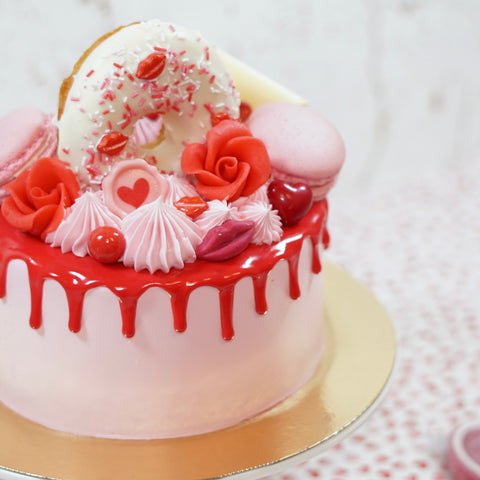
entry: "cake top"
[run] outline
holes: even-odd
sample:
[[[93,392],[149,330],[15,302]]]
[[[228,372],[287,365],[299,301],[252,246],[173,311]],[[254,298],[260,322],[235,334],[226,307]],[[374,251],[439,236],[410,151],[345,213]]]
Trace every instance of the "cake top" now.
[[[166,273],[197,261],[224,262],[239,255],[252,244],[271,245],[281,240],[286,230],[297,223],[311,208],[313,203],[322,200],[332,186],[341,167],[345,153],[342,140],[332,125],[306,107],[281,102],[253,109],[247,98],[235,88],[235,79],[223,61],[224,56],[198,33],[177,25],[152,20],[119,28],[95,42],[76,64],[71,76],[63,82],[60,94],[57,119],[41,114],[34,125],[37,138],[43,136],[42,148],[27,132],[32,132],[32,116],[20,111],[7,116],[1,121],[6,124],[14,120],[18,133],[11,141],[6,138],[6,129],[0,129],[0,144],[8,147],[8,161],[0,156],[0,176],[6,183],[2,187],[8,195],[0,207],[7,222],[53,246],[80,257],[89,255],[103,263],[121,263],[138,271]],[[237,62],[233,64],[239,77],[246,75]],[[57,135],[47,134],[53,127]],[[33,160],[28,169],[21,167]]]

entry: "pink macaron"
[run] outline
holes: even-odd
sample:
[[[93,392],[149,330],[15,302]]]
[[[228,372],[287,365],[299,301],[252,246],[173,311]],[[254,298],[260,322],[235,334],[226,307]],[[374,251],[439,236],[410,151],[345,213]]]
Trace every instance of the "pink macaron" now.
[[[22,171],[26,169],[39,158],[52,156],[56,152],[57,144],[57,129],[52,117],[33,107],[25,107],[12,112],[0,119],[0,185],[4,185],[15,177]]]
[[[336,129],[323,117],[308,107],[295,104],[278,102],[263,104],[255,109],[246,123],[253,135],[263,141],[270,157],[272,176],[292,184],[303,182],[310,186],[315,201],[322,199],[334,185],[345,158],[345,146],[342,138]]]

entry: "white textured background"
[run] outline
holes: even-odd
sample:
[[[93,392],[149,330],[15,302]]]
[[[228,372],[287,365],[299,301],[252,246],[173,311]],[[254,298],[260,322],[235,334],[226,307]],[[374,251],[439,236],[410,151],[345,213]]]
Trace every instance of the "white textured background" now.
[[[199,29],[207,39],[304,96],[314,108],[332,121],[342,133],[347,144],[348,158],[336,195],[349,192],[351,188],[373,188],[388,177],[415,175],[421,170],[456,166],[473,158],[480,143],[480,2],[476,0],[207,0],[43,0],[0,0],[0,86],[2,94],[0,115],[21,105],[31,104],[52,112],[56,111],[58,89],[62,79],[69,74],[74,62],[97,37],[119,25],[142,19],[157,18]]]

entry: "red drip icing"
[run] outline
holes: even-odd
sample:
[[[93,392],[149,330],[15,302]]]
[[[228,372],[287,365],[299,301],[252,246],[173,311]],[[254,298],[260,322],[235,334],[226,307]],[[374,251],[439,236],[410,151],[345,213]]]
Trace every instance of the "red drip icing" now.
[[[104,265],[89,257],[79,258],[70,253],[66,254],[41,242],[36,238],[11,227],[0,214],[0,296],[5,297],[6,272],[9,262],[14,259],[23,260],[27,265],[32,300],[31,304],[30,325],[34,328],[40,328],[42,321],[43,281],[48,278],[58,281],[65,290],[69,307],[68,327],[74,332],[79,332],[82,324],[82,310],[84,295],[89,289],[103,286],[111,290],[119,300],[122,318],[122,332],[127,337],[132,337],[135,333],[136,304],[139,297],[151,287],[160,287],[171,296],[174,329],[182,333],[187,327],[186,313],[189,293],[200,286],[214,286],[219,292],[222,336],[227,340],[233,338],[234,332],[232,315],[235,284],[242,278],[250,276],[253,280],[256,313],[263,314],[267,311],[266,284],[268,273],[282,259],[287,259],[289,267],[290,296],[295,299],[300,295],[298,280],[298,259],[304,239],[310,237],[315,246],[312,256],[312,271],[316,273],[321,267],[316,246],[320,237],[324,246],[328,245],[328,233],[326,229],[327,203],[323,200],[314,204],[308,214],[294,226],[285,228],[281,241],[270,246],[252,244],[238,256],[226,262],[214,263],[198,260],[192,264],[188,264],[181,270],[172,270],[167,274],[160,272],[151,274],[146,271],[137,272],[120,264]]]
[[[133,297],[125,296],[120,298],[120,303],[122,322],[122,333],[126,338],[130,338],[134,336],[135,332],[135,323],[136,309],[138,297]]]
[[[255,308],[256,312],[260,315],[266,314],[268,309],[266,297],[266,283],[268,276],[268,272],[263,272],[253,277],[254,294],[255,302]]]
[[[318,237],[316,236],[311,236],[312,252],[312,272],[316,274],[320,273],[322,269],[322,267],[320,259],[320,255],[318,249]]]
[[[185,331],[187,326],[186,314],[189,292],[182,290],[178,292],[173,292],[171,295],[171,301],[173,317],[175,331],[180,333]]]
[[[300,252],[298,252],[288,259],[289,279],[289,291],[291,299],[298,299],[300,296],[300,290],[298,278],[298,266],[299,256]]]
[[[1,259],[0,272],[0,298],[5,298],[6,294],[6,283],[7,269],[8,261],[4,258]]]
[[[81,328],[81,324],[83,305],[83,300],[86,292],[79,290],[72,290],[67,297],[68,304],[69,310],[69,328],[71,332],[78,333]]]
[[[234,335],[233,322],[233,307],[234,291],[235,285],[229,285],[220,289],[219,292],[220,307],[221,321],[222,337],[228,341],[232,339]]]
[[[330,236],[327,228],[325,227],[323,230],[322,238],[322,242],[325,249],[328,249],[330,242]]]
[[[33,329],[38,329],[42,324],[42,302],[43,288],[44,278],[36,275],[32,272],[33,268],[29,268],[29,276],[31,296],[31,312],[29,321],[30,325]]]

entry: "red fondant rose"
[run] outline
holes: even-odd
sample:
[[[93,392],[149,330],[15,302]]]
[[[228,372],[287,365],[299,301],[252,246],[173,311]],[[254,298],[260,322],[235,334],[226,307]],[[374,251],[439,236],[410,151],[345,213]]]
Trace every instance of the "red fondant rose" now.
[[[80,188],[73,172],[66,167],[60,160],[51,158],[44,158],[39,160],[28,170],[21,173],[16,179],[3,187],[11,194],[3,203],[1,209],[6,220],[15,227],[40,237],[43,241],[48,233],[55,230],[64,217],[65,209],[70,206],[79,195]]]
[[[239,197],[250,195],[268,180],[270,173],[270,161],[265,147],[262,141],[252,136],[248,128],[236,121],[230,120],[224,120],[216,125],[208,132],[206,145],[202,144],[192,144],[187,146],[182,155],[181,166],[184,173],[194,175],[198,181],[196,188],[199,193],[208,199],[213,199],[233,201]]]

